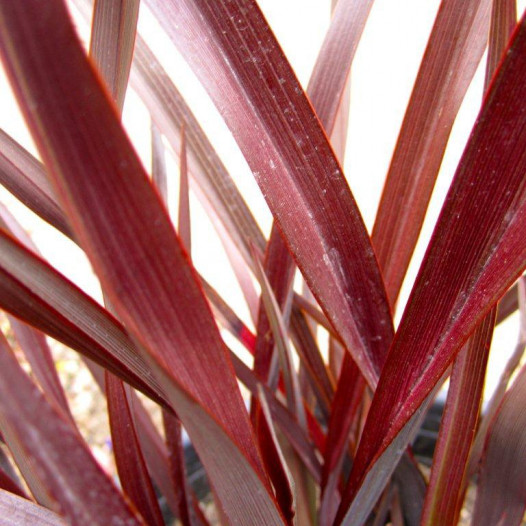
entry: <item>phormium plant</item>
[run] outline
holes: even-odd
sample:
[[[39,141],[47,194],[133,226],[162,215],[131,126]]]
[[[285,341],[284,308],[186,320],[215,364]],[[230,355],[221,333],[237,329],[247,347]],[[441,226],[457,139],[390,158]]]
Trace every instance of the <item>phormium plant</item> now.
[[[467,490],[477,488],[471,524],[520,524],[526,503],[526,368],[518,368],[524,345],[524,285],[521,275],[526,265],[526,18],[518,22],[514,0],[441,0],[394,151],[371,237],[368,233],[340,165],[345,132],[334,124],[346,113],[345,92],[351,64],[373,0],[338,0],[308,87],[302,89],[255,0],[143,0],[210,95],[241,150],[275,220],[267,240],[216,152],[144,37],[136,34],[139,0],[74,0],[79,12],[93,19],[89,51],[82,47],[63,0],[0,0],[0,49],[3,63],[42,160],[37,160],[7,134],[0,133],[0,182],[19,200],[84,250],[100,282],[105,302],[101,306],[42,259],[13,216],[2,208],[0,240],[0,303],[10,322],[0,341],[0,430],[3,443],[0,467],[0,523],[5,524],[163,524],[159,494],[183,526],[209,523],[187,477],[181,432],[184,427],[204,467],[221,524],[270,525],[457,524]],[[119,488],[99,466],[81,436],[69,408],[44,333],[79,352],[106,395]],[[393,324],[400,288],[412,256],[453,123],[479,61],[486,60],[485,96],[397,329]],[[228,303],[196,272],[190,259],[189,182],[215,221],[253,313],[253,326],[243,323]],[[493,327],[518,308],[523,321],[520,343],[493,398],[481,416],[482,391]],[[128,81],[151,114],[153,162],[149,175],[119,123]],[[450,387],[430,472],[423,473],[409,445],[439,387],[449,376]],[[165,147],[180,158],[180,207],[175,222],[166,207]],[[247,366],[226,344],[218,327],[229,331],[254,357]],[[153,423],[142,394],[162,407],[163,431]],[[320,349],[319,326],[329,332],[328,356]],[[310,293],[292,287],[297,266]]]

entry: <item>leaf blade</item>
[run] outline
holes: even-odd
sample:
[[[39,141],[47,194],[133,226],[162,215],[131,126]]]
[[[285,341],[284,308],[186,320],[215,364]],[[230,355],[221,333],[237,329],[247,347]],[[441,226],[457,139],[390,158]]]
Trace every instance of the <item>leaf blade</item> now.
[[[403,427],[447,369],[448,365],[477,324],[519,276],[526,264],[526,248],[520,233],[526,222],[526,187],[523,174],[526,169],[526,129],[524,117],[526,94],[526,20],[524,16],[506,56],[494,80],[451,187],[410,299],[382,374],[381,388],[375,394],[353,470],[338,517],[339,522],[349,515],[350,507],[370,469]],[[478,232],[477,243],[472,242],[472,225],[476,225]],[[397,372],[403,368],[407,371],[402,380]],[[412,363],[408,371],[406,363]]]
[[[63,415],[47,402],[44,397],[19,366],[3,335],[0,335],[0,361],[3,373],[0,377],[0,389],[2,393],[0,405],[2,431],[8,438],[8,442],[17,443],[31,458],[33,468],[53,500],[58,503],[59,509],[71,522],[79,524],[118,524],[120,520],[131,525],[141,525],[145,522],[123,499],[118,491],[93,458],[77,431]],[[71,462],[61,462],[64,457],[69,458]],[[87,487],[97,490],[86,491]]]
[[[289,65],[285,59],[255,2],[162,2],[150,0],[148,4],[161,22],[165,30],[188,61],[222,113],[243,152],[286,239],[288,247],[311,288],[371,385],[375,385],[380,365],[392,335],[390,314],[375,257],[363,222],[326,137]],[[202,38],[193,38],[197,32]]]
[[[16,496],[4,490],[0,489],[0,514],[3,518],[5,526],[30,526],[34,524],[40,524],[43,526],[66,526],[66,522],[57,514],[43,507],[29,501]]]
[[[490,0],[477,1],[447,0],[441,4],[411,96],[393,155],[373,229],[372,240],[383,274],[391,305],[395,304],[419,234],[452,127],[461,103],[484,51],[489,26]]]
[[[525,420],[522,408],[526,394],[526,369],[523,367],[514,383],[505,396],[497,414],[489,430],[479,482],[473,517],[474,524],[488,525],[507,524],[520,524],[524,514],[526,505],[526,486],[523,475],[526,445],[524,430]]]
[[[120,125],[115,109],[86,58],[61,2],[53,1],[42,6],[34,1],[22,11],[10,3],[1,3],[2,53],[10,77],[60,200],[64,203],[68,216],[100,279],[105,292],[129,331],[140,343],[143,356],[165,384],[170,386],[170,398],[193,440],[198,437],[201,457],[206,459],[206,468],[215,478],[214,487],[223,499],[224,512],[234,520],[239,519],[241,494],[251,493],[249,502],[256,516],[264,509],[274,524],[282,523],[254,438],[229,357],[193,269],[172,227],[168,216]],[[245,486],[233,495],[224,487],[231,475],[210,452],[218,447],[225,449],[237,460],[239,468],[257,489],[252,492]],[[28,32],[47,43],[37,50],[27,48],[28,41],[22,37]],[[211,434],[207,437],[190,421],[194,412]],[[215,382],[218,373],[223,382]]]

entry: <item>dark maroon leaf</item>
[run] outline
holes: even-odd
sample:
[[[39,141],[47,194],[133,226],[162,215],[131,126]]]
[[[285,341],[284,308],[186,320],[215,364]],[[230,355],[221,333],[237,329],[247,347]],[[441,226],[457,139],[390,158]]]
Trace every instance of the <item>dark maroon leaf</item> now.
[[[178,48],[188,61],[220,110],[245,156],[297,263],[324,310],[371,385],[375,385],[380,366],[392,336],[390,314],[373,251],[363,222],[326,137],[309,103],[255,2],[250,1],[216,2],[164,1],[150,0],[148,4]]]
[[[113,450],[121,487],[150,526],[160,526],[164,524],[155,493],[147,469],[136,433],[132,415],[128,402],[123,382],[119,379],[106,371],[105,376],[106,395]]]
[[[381,491],[380,478],[375,470],[375,492],[371,491],[372,476],[367,476],[379,461],[388,474],[385,462],[392,468],[398,457],[394,454],[389,461],[383,454],[404,428],[441,377],[475,327],[523,271],[526,264],[526,246],[522,233],[526,225],[526,82],[526,23],[523,19],[488,94],[458,169],[438,222],[421,269],[384,368],[369,414],[348,486],[340,508],[338,522],[360,521],[360,515],[355,514],[353,503],[363,503],[360,497],[366,490],[370,499]]]

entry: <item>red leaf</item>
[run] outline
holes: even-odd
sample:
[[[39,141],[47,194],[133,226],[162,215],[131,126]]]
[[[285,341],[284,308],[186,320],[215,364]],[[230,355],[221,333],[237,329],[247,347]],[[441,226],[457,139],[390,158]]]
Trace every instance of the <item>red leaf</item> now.
[[[184,452],[182,440],[182,427],[179,418],[163,410],[163,424],[168,452],[168,458],[173,485],[177,502],[177,509],[178,517],[183,526],[190,526],[193,524],[191,520],[191,511],[188,482],[185,464]]]
[[[32,468],[54,504],[54,508],[66,517],[71,522],[79,525],[144,524],[141,518],[128,504],[96,462],[78,432],[64,416],[45,400],[44,396],[30,380],[18,364],[3,335],[0,335],[0,362],[2,373],[0,377],[0,427],[9,445],[16,448],[31,459]]]
[[[526,247],[523,234],[526,223],[526,105],[526,20],[523,19],[488,94],[458,169],[386,363],[369,414],[351,476],[338,517],[339,522],[354,514],[352,503],[360,501],[361,489],[371,494],[364,481],[368,473],[425,399],[476,326],[521,273],[526,265]],[[397,459],[396,454],[388,463],[391,469]]]
[[[440,430],[434,455],[430,479],[422,516],[421,524],[430,526],[440,524],[448,525],[458,523],[464,495],[463,480],[466,476],[467,464],[477,425],[483,394],[484,380],[496,313],[493,309],[476,331],[464,348],[458,355],[453,365],[447,401],[441,421]]]
[[[124,491],[150,526],[160,526],[164,524],[155,493],[149,476],[136,433],[133,419],[127,399],[124,385],[121,380],[106,371],[105,376],[105,384],[109,418],[114,455],[120,482]]]
[[[524,475],[526,468],[526,436],[524,432],[526,425],[526,413],[524,409],[524,402],[526,395],[526,367],[524,367],[506,395],[489,430],[480,474],[473,518],[473,524],[484,526],[505,524],[511,526],[521,524],[526,508],[526,479]]]
[[[63,4],[53,0],[43,5],[39,2],[25,4],[22,10],[17,4],[1,3],[2,49],[3,57],[13,85],[57,192],[66,207],[72,225],[87,253],[109,299],[130,332],[144,347],[144,356],[169,393],[170,400],[189,433],[204,464],[225,514],[233,521],[240,517],[239,501],[244,498],[245,512],[265,518],[265,524],[282,522],[256,446],[231,363],[193,269],[187,259],[168,217],[119,123],[113,107],[88,62],[76,37]],[[232,492],[232,471],[222,464],[226,455],[247,478],[246,484]],[[38,50],[30,45],[39,41]]]
[[[390,166],[373,230],[372,240],[383,274],[391,305],[395,305],[404,276],[417,241],[454,120],[485,48],[489,26],[491,0],[445,0],[441,4],[413,90]]]
[[[374,386],[392,334],[390,315],[382,282],[366,230],[350,191],[323,131],[308,101],[255,2],[251,1],[167,1],[149,0],[148,4],[183,55],[193,68],[221,112],[245,156],[294,257],[307,282],[370,384]]]
[[[90,48],[90,57],[94,60],[101,75],[104,79],[120,113],[122,110],[132,61],[139,7],[139,0],[96,0],[94,4],[94,12],[92,26]]]
[[[27,500],[16,496],[4,490],[0,489],[0,513],[4,526],[33,526],[37,524],[41,526],[66,526],[66,522],[57,514],[45,508]]]

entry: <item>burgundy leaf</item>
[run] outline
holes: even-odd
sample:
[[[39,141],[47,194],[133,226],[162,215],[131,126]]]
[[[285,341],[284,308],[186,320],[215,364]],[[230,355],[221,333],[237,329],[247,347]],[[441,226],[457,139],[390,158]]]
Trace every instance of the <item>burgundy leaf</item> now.
[[[464,495],[463,488],[463,479],[465,478],[470,449],[474,438],[482,400],[485,374],[495,319],[495,310],[492,310],[457,357],[453,365],[447,401],[442,418],[431,470],[431,474],[421,522],[422,525],[449,524],[458,524]]]
[[[88,296],[43,261],[19,244],[5,232],[0,230],[0,306],[9,312],[101,364],[154,399],[161,402],[164,400],[161,389],[120,323]]]
[[[526,481],[524,474],[526,467],[526,437],[524,431],[526,424],[526,413],[524,409],[524,402],[526,395],[526,369],[524,366],[512,386],[505,396],[496,416],[489,429],[478,485],[477,494],[473,516],[473,524],[484,526],[505,524],[511,526],[521,524],[526,508]]]
[[[273,224],[269,240],[265,254],[264,271],[277,302],[284,315],[286,321],[290,315],[285,311],[290,310],[290,297],[295,270],[295,266],[275,224]],[[277,370],[271,371],[271,365],[275,341],[272,331],[267,311],[263,304],[264,300],[260,299],[256,329],[256,340],[254,352],[255,357],[253,368],[255,375],[274,390],[278,377]]]
[[[139,7],[139,0],[95,0],[90,45],[90,54],[107,85],[120,113],[122,110],[132,61]]]
[[[17,362],[3,335],[0,338],[0,362],[2,373],[0,377],[0,427],[9,444],[14,444],[31,458],[32,466],[55,505],[55,511],[59,512],[74,524],[89,525],[145,524],[139,515],[131,508],[94,459],[77,431],[63,415],[45,400],[44,396],[25,374]]]
[[[263,389],[259,387],[259,399],[261,410],[261,417],[258,421],[258,434],[264,436],[262,443],[267,447],[262,447],[262,453],[273,483],[281,509],[288,523],[292,524],[295,511],[294,495],[292,490],[293,484],[292,477],[289,471],[273,426],[273,422],[270,410],[267,403]]]
[[[2,130],[0,130],[0,183],[30,209],[67,236],[72,237],[71,230],[55,198],[46,176],[45,170],[41,163]]]
[[[288,334],[281,311],[267,278],[260,263],[255,256],[256,270],[256,275],[261,285],[261,294],[262,302],[265,308],[276,346],[281,370],[283,375],[288,408],[290,412],[294,415],[300,425],[305,426],[305,416],[303,408],[303,402],[301,394],[297,375],[292,358],[292,353],[288,339]]]
[[[188,482],[185,464],[184,452],[182,440],[182,427],[180,421],[176,416],[163,410],[163,425],[165,433],[165,438],[168,450],[168,458],[173,485],[177,502],[177,507],[178,517],[183,526],[192,526],[191,509]]]
[[[130,499],[149,525],[160,526],[164,524],[155,493],[147,469],[136,433],[132,415],[127,398],[124,385],[122,381],[106,371],[105,375],[106,395],[114,455],[120,482],[125,493]]]
[[[497,385],[489,401],[485,404],[485,408],[482,420],[477,431],[477,435],[470,454],[470,462],[468,468],[468,476],[471,477],[478,470],[480,459],[487,436],[488,429],[494,418],[501,404],[513,374],[520,366],[526,347],[526,288],[525,277],[522,276],[515,287],[515,296],[518,296],[520,307],[520,325],[518,341],[502,372]]]
[[[360,521],[360,515],[354,514],[353,501],[358,505],[363,491],[373,498],[369,485],[374,479],[367,475],[380,460],[386,473],[390,472],[382,462],[396,462],[396,455],[389,461],[382,454],[408,422],[442,376],[460,348],[484,316],[518,277],[526,265],[526,247],[522,233],[526,225],[526,105],[526,23],[523,19],[488,94],[457,171],[385,366],[369,414],[348,486],[340,508],[338,522]],[[374,487],[381,490],[378,475]]]
[[[496,316],[495,306],[484,319],[457,357],[453,365],[448,396],[441,422],[422,519],[421,524],[434,524],[439,520],[445,524],[458,522],[469,474],[468,461],[474,442],[483,394],[484,380]],[[511,8],[509,0],[506,5],[493,2],[490,35],[484,89],[488,89],[490,81],[516,23],[516,8]],[[512,25],[509,20],[514,17]]]
[[[44,334],[37,330],[30,327],[12,316],[8,316],[9,322],[14,334],[30,365],[32,371],[46,395],[55,402],[57,406],[61,408],[64,414],[72,418],[66,396],[63,389],[57,374],[51,351],[46,341]]]
[[[331,405],[334,394],[334,380],[330,377],[311,329],[303,313],[295,307],[293,307],[290,320],[293,342],[301,361],[302,365],[308,373],[308,378],[321,406],[320,409],[328,414],[328,410]]]
[[[298,424],[295,419],[285,406],[275,398],[270,390],[261,384],[250,369],[234,354],[232,354],[232,359],[236,374],[239,379],[249,390],[256,397],[259,387],[263,388],[268,405],[274,422],[279,426],[280,430],[286,437],[313,477],[318,483],[321,479],[321,466],[313,446],[305,432]],[[309,423],[309,412],[307,412],[307,420]]]
[[[413,90],[390,166],[372,234],[373,243],[384,278],[390,302],[394,306],[419,234],[452,127],[462,101],[486,46],[491,0],[445,0],[441,4]]]
[[[1,3],[2,51],[6,68],[60,200],[64,203],[72,225],[86,251],[108,297],[129,331],[140,342],[143,355],[163,385],[171,402],[189,433],[206,468],[225,515],[234,522],[240,515],[239,501],[244,498],[245,512],[264,519],[265,524],[282,522],[263,467],[229,357],[193,269],[188,261],[165,210],[120,125],[113,106],[86,58],[61,1],[30,3],[20,10],[16,4]],[[233,471],[222,464],[226,456],[248,480],[233,492]],[[38,50],[30,44],[39,41]]]
[[[66,521],[55,513],[39,505],[19,497],[0,488],[0,515],[5,526],[33,526],[37,524],[41,526],[66,526]]]
[[[392,336],[390,314],[375,257],[363,222],[326,137],[301,88],[255,2],[251,1],[215,2],[166,1],[148,0],[148,4],[178,48],[188,61],[220,110],[246,158],[297,263],[324,310],[371,385],[375,386],[380,366]]]
[[[342,467],[348,447],[348,440],[351,427],[355,422],[356,414],[363,397],[366,385],[356,365],[350,360],[344,360],[340,375],[345,378],[345,382],[340,382],[332,405],[332,409],[328,427],[327,444],[324,457],[322,480],[322,490],[320,508],[320,526],[327,526],[333,523],[339,502],[339,484]]]

